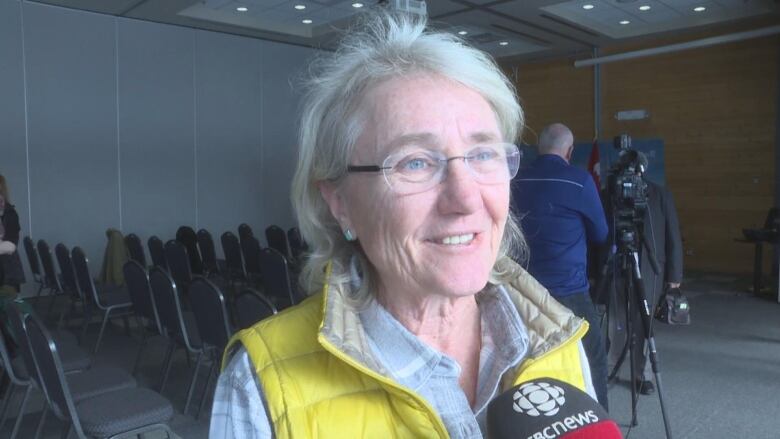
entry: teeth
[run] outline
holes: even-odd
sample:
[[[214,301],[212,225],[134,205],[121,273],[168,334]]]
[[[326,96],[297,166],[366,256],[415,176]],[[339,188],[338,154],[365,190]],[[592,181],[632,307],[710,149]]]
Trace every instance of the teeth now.
[[[445,245],[453,245],[466,244],[472,241],[474,237],[473,233],[468,234],[458,235],[453,236],[449,236],[442,239],[441,243]]]

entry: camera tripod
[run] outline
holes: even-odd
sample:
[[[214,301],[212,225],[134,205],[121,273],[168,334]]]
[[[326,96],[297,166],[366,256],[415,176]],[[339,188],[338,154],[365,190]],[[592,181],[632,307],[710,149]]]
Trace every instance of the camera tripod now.
[[[663,398],[663,389],[655,341],[652,331],[651,321],[653,304],[649,305],[640,268],[637,242],[641,242],[649,250],[649,246],[643,236],[637,239],[635,230],[625,229],[618,232],[617,252],[613,251],[604,265],[602,282],[608,277],[609,269],[616,255],[620,270],[620,277],[623,281],[625,302],[626,340],[614,369],[609,376],[609,380],[614,379],[624,360],[628,351],[630,359],[630,370],[632,411],[631,426],[638,426],[637,417],[638,390],[635,384],[637,380],[636,371],[634,366],[637,355],[642,355],[643,344],[638,346],[634,325],[634,317],[637,312],[641,322],[642,339],[648,346],[650,360],[657,387],[659,400],[667,439],[671,439],[672,435]],[[648,259],[657,273],[658,268],[653,256],[650,253]],[[612,303],[617,303],[616,297],[612,296]],[[616,295],[617,284],[611,294]]]

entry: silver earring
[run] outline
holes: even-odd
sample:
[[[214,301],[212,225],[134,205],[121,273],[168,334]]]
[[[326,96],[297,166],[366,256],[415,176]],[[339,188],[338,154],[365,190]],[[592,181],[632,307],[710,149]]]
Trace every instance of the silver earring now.
[[[351,229],[348,228],[344,230],[344,236],[347,241],[351,242],[356,240],[356,238],[352,232]]]

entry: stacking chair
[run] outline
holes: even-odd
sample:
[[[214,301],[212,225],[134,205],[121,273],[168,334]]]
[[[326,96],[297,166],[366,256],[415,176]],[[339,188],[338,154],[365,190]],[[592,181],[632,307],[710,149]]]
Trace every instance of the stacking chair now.
[[[49,307],[49,313],[52,310],[54,303],[58,294],[62,294],[64,293],[62,285],[60,283],[60,279],[57,275],[54,265],[51,251],[49,245],[45,240],[42,239],[37,242],[37,249],[41,264],[43,268],[43,282],[45,289],[48,289],[51,297]]]
[[[197,233],[198,246],[201,256],[205,275],[208,276],[219,275],[220,273],[219,263],[217,259],[214,242],[211,233],[204,229],[200,229]]]
[[[268,245],[268,247],[276,250],[280,253],[287,259],[288,263],[293,263],[292,253],[286,232],[281,228],[275,225],[272,225],[266,228],[265,233]]]
[[[261,320],[277,313],[277,309],[270,300],[254,289],[249,288],[244,290],[235,297],[233,309],[233,320],[236,326],[237,330],[242,330],[250,327]]]
[[[147,267],[146,259],[143,247],[140,238],[136,234],[132,233],[124,237],[125,244],[128,250],[129,255],[129,259],[138,262],[142,267]]]
[[[253,236],[248,236],[240,242],[243,257],[246,275],[251,284],[259,284],[262,278],[262,271],[260,265],[260,257],[261,247],[258,239]]]
[[[173,408],[168,400],[151,390],[137,387],[101,388],[98,393],[87,396],[77,396],[70,378],[66,378],[57,346],[52,340],[46,328],[37,320],[28,316],[24,322],[28,333],[29,345],[36,366],[40,385],[43,389],[49,406],[56,417],[68,423],[68,429],[63,436],[68,437],[73,430],[78,438],[111,438],[121,435],[138,435],[142,433],[157,430],[164,430],[168,436],[172,438],[172,432],[167,424],[173,417]],[[39,423],[38,430],[42,428],[48,410],[45,410]]]
[[[174,281],[167,273],[158,267],[154,267],[150,272],[149,277],[154,299],[159,316],[161,325],[169,341],[164,363],[164,368],[159,392],[163,392],[168,378],[175,349],[179,346],[183,346],[188,354],[192,353],[200,356],[203,352],[201,339],[192,313],[183,311]],[[188,396],[192,391],[195,376],[194,374],[188,390]]]
[[[238,280],[242,280],[246,279],[242,257],[242,250],[238,239],[232,232],[228,231],[221,234],[221,241],[226,263],[226,276],[231,284]]]
[[[164,245],[165,257],[168,264],[168,271],[176,284],[179,291],[186,295],[186,293],[192,280],[192,274],[190,262],[188,255],[188,249],[180,242],[176,240],[170,240]]]
[[[33,240],[29,236],[23,237],[23,244],[32,275],[34,281],[39,285],[36,297],[40,295],[44,287],[43,278],[40,267],[39,258]]]
[[[135,374],[144,348],[146,344],[149,324],[152,325],[156,334],[162,335],[162,331],[156,306],[152,296],[152,292],[147,273],[144,267],[136,261],[130,260],[123,267],[123,272],[128,291],[136,317],[139,318],[139,325],[141,333],[141,340],[136,358],[133,364],[132,373]],[[140,321],[141,317],[147,321],[145,322]]]
[[[184,413],[186,414],[190,403],[201,362],[204,356],[208,356],[211,364],[207,375],[207,379],[197,414],[199,416],[207,398],[212,379],[220,362],[222,353],[226,347],[232,333],[227,314],[225,299],[218,287],[213,283],[204,277],[198,276],[193,280],[190,290],[190,302],[198,331],[201,336],[203,354],[198,356],[195,367],[192,384],[185,404]]]
[[[121,317],[126,318],[132,311],[132,304],[126,290],[119,288],[99,292],[89,271],[88,261],[83,251],[79,246],[72,249],[72,260],[74,267],[79,288],[82,296],[91,300],[95,307],[103,313],[101,326],[94,349],[94,354],[98,352],[107,323],[111,317]],[[89,307],[88,315],[85,319],[82,331],[82,340],[84,339],[91,314],[92,307]]]
[[[270,248],[266,248],[261,251],[260,256],[260,265],[262,273],[266,296],[272,298],[276,303],[280,304],[279,308],[282,309],[288,306],[296,305],[297,301],[294,293],[286,260],[283,255],[274,249]]]
[[[8,322],[12,334],[8,334],[15,341],[21,355],[14,360],[10,356],[7,347],[4,342],[2,347],[5,352],[4,357],[8,357],[9,367],[5,370],[13,374],[11,383],[23,387],[25,391],[10,438],[16,437],[25,414],[25,410],[31,391],[35,388],[40,388],[36,373],[37,371],[34,360],[29,348],[24,322],[24,318],[27,313],[15,302],[9,302],[4,313],[4,320]],[[67,372],[75,372],[87,370],[91,364],[91,360],[87,354],[72,342],[64,341],[59,343],[63,348],[63,369]],[[16,385],[9,390],[7,404],[12,396],[12,391],[16,389]],[[5,412],[1,421],[5,422]]]
[[[303,255],[306,250],[306,245],[304,242],[299,229],[296,227],[291,227],[287,232],[288,241],[292,254],[293,258],[300,263],[302,259]]]
[[[203,274],[203,265],[201,256],[198,250],[198,241],[196,232],[190,226],[181,226],[177,231],[175,240],[184,245],[187,250],[191,272],[194,274]]]
[[[76,280],[75,271],[73,266],[69,249],[62,243],[58,243],[55,247],[55,254],[60,270],[61,283],[66,293],[70,296],[71,300],[70,306],[61,313],[58,327],[61,327],[63,323],[73,312],[77,304],[81,304],[82,310],[85,319],[88,305],[81,293]]]
[[[156,236],[151,236],[148,240],[147,244],[152,261],[153,266],[162,268],[164,270],[168,271],[168,266],[167,262],[165,258],[164,246],[162,241]]]
[[[252,229],[248,224],[244,223],[243,223],[238,226],[239,241],[240,240],[242,240],[247,237],[254,236],[253,230]]]

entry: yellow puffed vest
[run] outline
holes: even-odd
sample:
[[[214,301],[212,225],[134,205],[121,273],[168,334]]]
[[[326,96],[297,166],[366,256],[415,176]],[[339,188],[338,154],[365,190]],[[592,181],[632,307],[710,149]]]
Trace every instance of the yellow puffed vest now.
[[[277,438],[449,438],[448,432],[434,409],[419,395],[383,375],[383,369],[372,357],[357,313],[345,302],[344,293],[326,285],[322,292],[289,309],[236,334],[226,349],[223,366],[227,364],[232,347],[240,342],[247,351],[258,376]],[[502,380],[502,390],[536,377],[551,377],[567,382],[584,390],[585,384],[578,343],[587,331],[587,323],[576,317],[551,297],[546,290],[520,267],[513,264],[515,281],[505,286],[529,332],[529,355],[516,369],[507,373]]]

